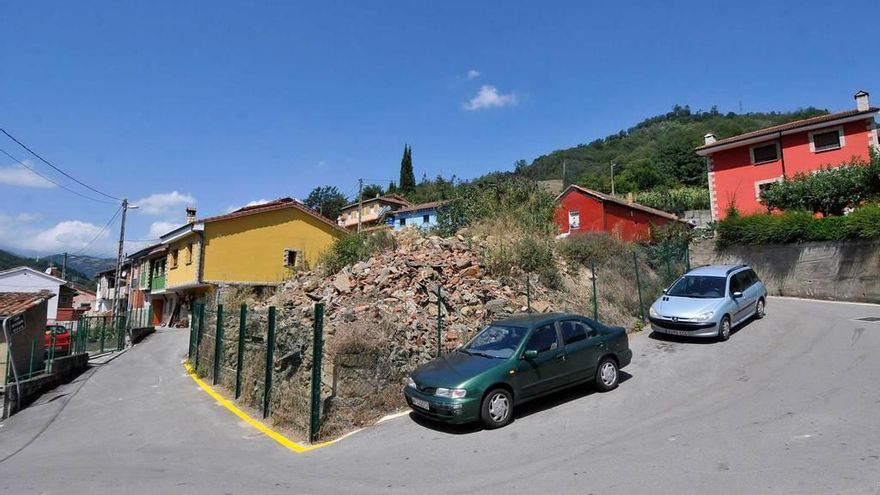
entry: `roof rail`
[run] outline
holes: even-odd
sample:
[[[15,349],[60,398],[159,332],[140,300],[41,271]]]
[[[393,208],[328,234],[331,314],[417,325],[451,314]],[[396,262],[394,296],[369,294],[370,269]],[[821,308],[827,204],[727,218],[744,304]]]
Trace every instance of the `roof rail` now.
[[[738,264],[732,267],[727,270],[726,275],[728,275],[732,272],[739,269],[748,266],[745,264]]]

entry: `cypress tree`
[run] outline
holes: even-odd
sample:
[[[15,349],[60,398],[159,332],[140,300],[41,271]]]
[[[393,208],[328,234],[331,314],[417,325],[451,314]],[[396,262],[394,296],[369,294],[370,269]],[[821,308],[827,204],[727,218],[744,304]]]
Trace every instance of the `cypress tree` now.
[[[403,194],[415,192],[415,180],[412,162],[411,148],[407,145],[405,146],[401,163],[399,182],[399,189]]]

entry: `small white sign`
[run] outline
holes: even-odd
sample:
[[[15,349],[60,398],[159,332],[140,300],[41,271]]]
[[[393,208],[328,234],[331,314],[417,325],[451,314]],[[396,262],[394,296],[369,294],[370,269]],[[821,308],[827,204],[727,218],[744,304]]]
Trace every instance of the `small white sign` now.
[[[569,210],[569,230],[579,230],[579,211],[575,210]]]
[[[26,326],[25,318],[23,314],[20,314],[9,318],[6,324],[11,336],[15,336],[25,330]]]

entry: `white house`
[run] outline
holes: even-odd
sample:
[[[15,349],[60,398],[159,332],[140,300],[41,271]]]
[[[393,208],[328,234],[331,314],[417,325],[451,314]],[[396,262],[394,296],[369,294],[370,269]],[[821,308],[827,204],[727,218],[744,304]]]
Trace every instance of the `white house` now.
[[[54,296],[47,301],[47,322],[54,323],[57,317],[59,301],[61,297],[62,287],[67,287],[67,282],[62,279],[56,277],[31,268],[22,266],[0,272],[0,293],[28,293],[49,290]],[[64,297],[69,298],[69,294],[65,291]]]

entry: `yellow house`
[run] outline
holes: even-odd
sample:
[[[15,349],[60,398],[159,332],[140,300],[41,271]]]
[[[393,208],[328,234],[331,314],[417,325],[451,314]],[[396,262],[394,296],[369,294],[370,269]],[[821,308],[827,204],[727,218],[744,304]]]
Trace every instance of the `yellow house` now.
[[[404,198],[396,194],[390,194],[351,203],[341,208],[340,213],[337,219],[337,224],[348,229],[352,229],[356,227],[358,223],[358,205],[361,204],[360,213],[360,220],[362,227],[369,227],[376,226],[384,215],[402,208],[412,206],[412,204]]]
[[[241,285],[262,286],[275,285],[288,278],[296,270],[314,267],[325,250],[337,239],[349,232],[292,198],[282,198],[268,203],[241,208],[230,213],[198,220],[193,209],[187,209],[188,223],[161,237],[167,249],[164,290],[165,307],[171,314],[171,321],[175,321],[180,311],[215,287],[223,285]]]

